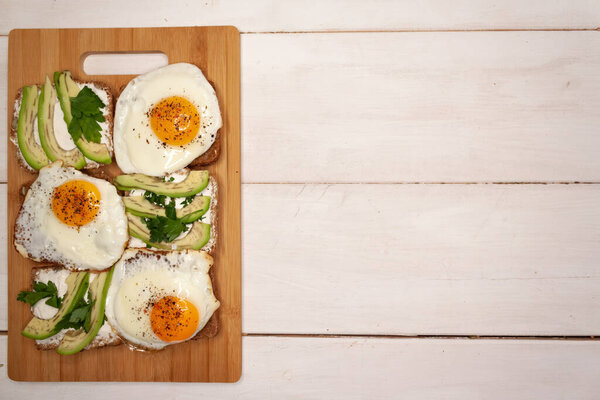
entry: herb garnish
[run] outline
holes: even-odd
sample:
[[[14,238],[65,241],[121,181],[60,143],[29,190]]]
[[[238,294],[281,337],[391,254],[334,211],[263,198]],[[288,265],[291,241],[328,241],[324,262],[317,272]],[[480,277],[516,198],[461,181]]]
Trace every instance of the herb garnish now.
[[[71,97],[70,100],[72,119],[68,125],[68,131],[76,143],[83,135],[88,142],[101,143],[101,128],[98,122],[104,122],[105,119],[101,110],[105,106],[101,99],[95,94],[93,90],[86,86],[80,90],[76,97]]]
[[[163,207],[165,207],[165,204],[167,196],[163,195],[156,194],[152,192],[146,191],[144,194],[144,198],[150,202],[156,205]]]
[[[57,286],[51,280],[46,284],[42,282],[34,282],[34,292],[22,291],[17,295],[17,300],[24,302],[32,306],[44,298],[50,297],[45,303],[57,309],[62,305],[62,299],[58,294]],[[84,328],[88,333],[91,322],[91,310],[94,302],[89,299],[89,291],[87,295],[88,300],[80,299],[76,304],[72,312],[68,314],[57,324],[57,328],[64,329],[70,328],[77,329]]]
[[[49,297],[47,301],[46,299],[46,304],[56,308],[60,308],[61,303],[62,299],[58,295],[58,291],[56,286],[51,280],[46,284],[42,282],[35,281],[33,287],[34,291],[22,291],[17,295],[17,300],[24,302],[32,306],[42,299]]]
[[[187,205],[191,204],[194,199],[197,196],[195,195],[190,195],[192,196],[185,197],[184,201],[182,203],[182,207],[186,207]]]
[[[143,197],[148,201],[160,207],[164,208],[166,217],[158,216],[147,218],[141,218],[150,231],[150,241],[155,243],[162,242],[171,242],[184,232],[188,231],[190,224],[186,224],[177,218],[176,202],[175,198],[157,194],[152,192],[146,191]],[[192,202],[196,195],[185,197],[181,204],[184,208]]]
[[[76,303],[75,307],[72,312],[65,316],[57,325],[58,328],[63,329],[71,328],[76,329],[84,328],[85,331],[88,332],[90,327],[91,321],[91,310],[94,302],[89,300],[89,291],[88,293],[88,301],[86,301],[82,298]]]
[[[182,233],[187,231],[187,225],[177,218],[176,207],[175,209],[176,202],[174,198],[170,198],[169,202],[166,204],[166,197],[152,193],[147,196],[149,192],[146,192],[144,197],[148,200],[160,206],[164,207],[166,217],[161,216],[157,216],[149,218],[142,218],[142,220],[146,225],[150,232],[150,241],[155,243],[162,242],[171,242],[177,238]]]
[[[178,219],[173,219],[160,216],[142,219],[150,231],[150,242],[171,242],[177,238],[181,233],[187,231],[187,225],[182,222]]]

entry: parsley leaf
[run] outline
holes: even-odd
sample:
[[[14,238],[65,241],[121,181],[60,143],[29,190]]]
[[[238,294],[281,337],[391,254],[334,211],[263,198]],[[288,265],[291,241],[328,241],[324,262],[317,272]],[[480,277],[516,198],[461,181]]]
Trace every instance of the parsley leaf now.
[[[104,118],[101,109],[105,106],[101,99],[87,86],[80,90],[76,97],[70,97],[72,119],[68,126],[68,130],[75,142],[83,136],[88,142],[101,143],[101,128],[98,122],[104,122]]]
[[[175,198],[164,195],[160,195],[152,192],[146,191],[144,194],[144,198],[150,202],[156,205],[160,206],[164,208],[168,207],[167,198],[169,198],[170,203],[173,203],[173,207],[175,207]],[[190,204],[194,199],[197,195],[192,195],[184,198],[181,204],[183,208]]]
[[[161,196],[153,193],[146,197],[147,191],[145,197],[151,201],[164,207],[166,217],[160,216],[149,218],[143,218],[142,220],[146,225],[150,231],[150,241],[155,243],[160,242],[171,242],[177,238],[182,233],[188,231],[188,224],[183,223],[180,219],[177,218],[175,206],[176,202],[174,198],[170,198],[169,202],[166,204],[166,196]]]
[[[74,323],[82,323],[82,325],[86,318],[86,316],[91,307],[91,303],[85,303],[85,304],[79,307],[74,309],[70,314],[69,318],[69,322]]]
[[[144,194],[144,198],[150,202],[156,205],[163,207],[165,207],[166,197],[168,197],[164,195],[160,195],[147,191]]]
[[[147,226],[151,233],[150,240],[152,242],[171,242],[177,238],[182,233],[186,227],[186,224],[182,223],[180,219],[172,219],[160,216],[158,216],[151,218],[143,218],[143,221]]]
[[[61,298],[57,296],[51,296],[45,303],[48,305],[58,309],[61,305]]]
[[[60,308],[62,302],[62,298],[58,296],[58,290],[54,282],[50,281],[46,284],[45,283],[36,281],[34,284],[34,292],[24,291],[18,293],[17,300],[30,304],[32,306],[44,298],[49,297],[46,304],[56,308]],[[88,301],[82,299],[77,302],[72,312],[66,315],[57,325],[58,328],[63,329],[71,328],[76,329],[84,328],[88,333],[91,322],[91,312],[94,302],[90,301],[88,291]]]
[[[72,312],[66,315],[56,326],[61,329],[66,329],[70,328],[77,329],[83,328],[88,333],[90,324],[91,316],[91,310],[94,303],[81,299],[75,306]],[[89,291],[88,296],[89,298]]]
[[[101,108],[105,106],[101,99],[96,95],[92,89],[85,85],[79,92],[76,97],[72,97],[70,101],[72,112],[74,110],[79,111],[91,114],[97,112]]]
[[[187,205],[191,204],[194,199],[196,195],[190,195],[192,196],[185,197],[184,201],[182,203],[182,207],[186,207]]]
[[[24,302],[32,306],[36,304],[39,301],[45,298],[49,298],[45,303],[56,308],[60,307],[62,299],[58,295],[58,291],[56,286],[51,280],[46,284],[42,282],[37,282],[37,280],[34,284],[34,290],[30,292],[31,291],[22,291],[18,294],[17,299],[19,301]]]
[[[164,195],[160,195],[146,191],[144,194],[145,199],[154,204],[164,208],[166,217],[160,216],[142,219],[150,231],[150,241],[155,243],[162,242],[171,242],[177,238],[180,234],[189,230],[189,226],[177,218],[176,207],[176,199]],[[185,199],[182,203],[184,207],[190,204],[196,195],[185,197]]]
[[[176,204],[174,199],[170,199],[172,200],[165,206],[165,213],[166,217],[170,219],[175,220],[177,219],[175,204]]]

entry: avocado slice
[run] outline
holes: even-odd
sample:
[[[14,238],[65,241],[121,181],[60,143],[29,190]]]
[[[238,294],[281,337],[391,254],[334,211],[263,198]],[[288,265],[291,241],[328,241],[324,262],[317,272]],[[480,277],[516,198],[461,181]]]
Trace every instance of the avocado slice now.
[[[38,170],[48,164],[49,160],[41,146],[36,143],[34,135],[34,124],[38,111],[38,89],[36,85],[23,87],[21,105],[18,118],[17,133],[17,139],[19,148],[23,157],[29,166],[36,170]]]
[[[45,339],[54,335],[60,331],[60,328],[56,325],[73,310],[78,301],[82,299],[88,288],[89,282],[89,272],[83,272],[74,272],[69,275],[66,280],[67,287],[67,291],[62,301],[61,306],[56,314],[51,319],[42,319],[35,317],[30,321],[23,331],[22,335],[29,338],[39,340]]]
[[[114,180],[114,185],[120,190],[143,189],[160,195],[164,195],[172,197],[187,197],[198,193],[205,189],[208,184],[209,174],[205,169],[200,171],[190,171],[186,179],[180,182],[165,182],[162,178],[152,177],[141,174],[118,175]]]
[[[59,100],[64,116],[65,121],[68,126],[72,119],[70,98],[77,96],[80,90],[78,86],[73,80],[69,71],[58,71],[54,73],[54,80]],[[82,135],[75,143],[80,152],[89,159],[104,164],[110,164],[112,161],[110,154],[106,145],[102,143],[95,143],[87,141]]]
[[[182,238],[168,243],[154,243],[150,241],[150,232],[140,217],[127,213],[128,220],[129,234],[133,237],[138,238],[148,245],[160,249],[171,250],[173,245],[177,245],[177,249],[192,249],[199,250],[210,240],[210,225],[199,221],[194,222],[188,234]]]
[[[57,94],[49,78],[46,76],[46,81],[41,91],[39,100],[38,111],[38,128],[41,145],[48,158],[52,161],[61,160],[67,165],[71,166],[77,169],[81,169],[87,164],[84,156],[77,148],[67,151],[63,150],[59,145],[55,137],[53,121],[55,104],[57,100]]]
[[[87,333],[82,329],[66,332],[60,344],[57,349],[57,352],[62,355],[68,355],[77,353],[87,346],[97,335],[104,322],[105,302],[108,291],[111,281],[114,269],[114,267],[107,271],[100,273],[92,282],[89,287],[89,293],[90,299],[93,303],[91,311],[90,327]]]
[[[127,211],[135,216],[144,217],[148,217],[161,216],[166,217],[165,209],[164,208],[154,204],[144,198],[144,196],[131,196],[122,198]],[[176,210],[176,217],[184,223],[190,223],[198,219],[207,212],[210,206],[210,202],[211,198],[208,196],[196,196],[188,206]]]

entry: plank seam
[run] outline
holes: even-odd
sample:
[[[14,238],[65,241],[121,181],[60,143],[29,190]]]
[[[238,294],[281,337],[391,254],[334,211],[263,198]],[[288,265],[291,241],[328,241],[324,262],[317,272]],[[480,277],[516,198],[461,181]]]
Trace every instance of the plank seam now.
[[[274,337],[307,338],[378,338],[401,339],[459,339],[482,340],[563,340],[596,341],[600,341],[600,336],[572,336],[550,335],[511,335],[507,336],[499,335],[396,335],[374,334],[305,334],[271,333],[243,333],[242,336],[249,337]]]
[[[600,182],[242,182],[242,185],[571,185],[575,186],[580,185],[599,185]],[[7,181],[0,181],[0,185],[7,185]]]
[[[356,34],[369,33],[443,33],[472,32],[567,32],[596,31],[600,31],[600,26],[593,28],[501,28],[445,29],[385,29],[379,30],[375,29],[355,30],[308,30],[286,31],[244,31],[239,33],[248,35],[257,34],[338,34],[358,33]]]
[[[354,182],[332,181],[306,182],[297,181],[283,182],[270,182],[266,181],[262,182],[258,181],[259,182],[242,182],[243,185],[265,185],[286,184],[295,185],[302,184],[325,185],[595,185],[600,184],[600,181],[488,181],[459,181],[455,182],[433,181],[401,181],[379,182]]]
[[[350,34],[354,33],[358,34],[369,33],[444,33],[471,32],[565,32],[600,31],[600,26],[593,28],[496,28],[462,29],[387,29],[379,30],[375,29],[359,30],[317,30],[263,31],[240,31],[240,35],[271,34]],[[0,34],[0,37],[8,37],[8,34]],[[67,29],[77,29],[75,28],[64,28]]]
[[[447,339],[484,340],[533,340],[588,341],[600,341],[600,336],[577,336],[543,335],[539,336],[531,335],[514,335],[510,336],[492,335],[395,335],[373,334],[300,334],[278,333],[242,333],[242,337],[271,337],[294,338],[362,338],[367,339],[371,338],[390,339]],[[0,336],[8,336],[8,331],[0,331]]]

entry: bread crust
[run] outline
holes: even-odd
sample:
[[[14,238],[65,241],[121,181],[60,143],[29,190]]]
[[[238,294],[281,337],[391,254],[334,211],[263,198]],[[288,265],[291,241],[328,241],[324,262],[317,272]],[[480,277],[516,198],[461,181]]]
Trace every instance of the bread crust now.
[[[209,184],[212,183],[214,188],[214,192],[211,200],[208,212],[212,215],[211,223],[210,238],[206,245],[201,249],[207,252],[212,256],[214,255],[215,249],[217,245],[218,237],[218,229],[217,229],[219,221],[218,220],[219,215],[218,211],[219,197],[219,188],[217,180],[213,176],[209,176]]]
[[[199,169],[203,166],[209,165],[218,160],[221,150],[221,146],[222,136],[220,132],[221,128],[217,131],[215,140],[209,149],[204,153],[192,161],[188,166],[188,168],[195,169]]]
[[[17,132],[18,126],[18,118],[22,102],[23,88],[18,88],[17,94],[13,103],[13,118],[11,122],[11,130],[9,134],[9,138],[10,140],[16,148],[17,161],[21,167],[28,171],[32,173],[38,172],[30,166],[25,160],[22,154],[18,144]],[[39,91],[40,86],[36,85]]]

